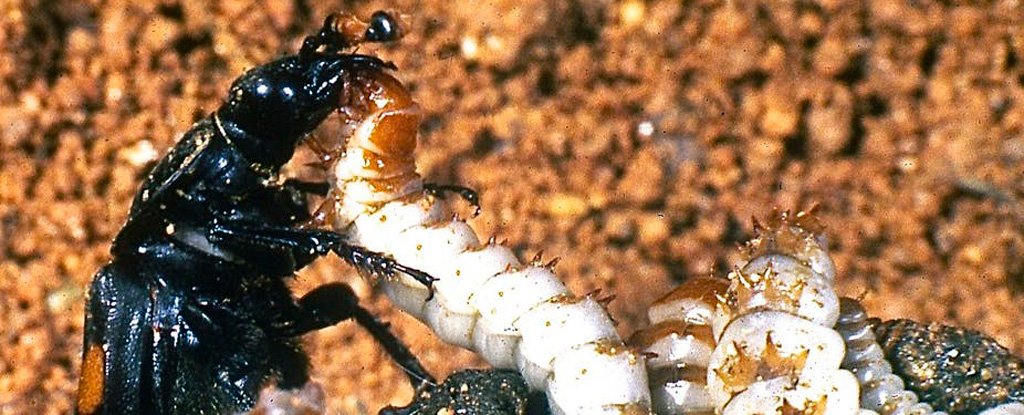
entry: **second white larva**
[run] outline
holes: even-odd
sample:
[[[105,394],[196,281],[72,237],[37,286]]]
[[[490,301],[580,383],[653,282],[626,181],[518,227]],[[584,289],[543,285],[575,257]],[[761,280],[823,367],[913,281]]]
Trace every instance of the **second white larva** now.
[[[418,108],[403,86],[390,75],[374,71],[351,76],[351,90],[366,92],[355,96],[356,100],[342,105],[351,133],[343,149],[324,150],[322,156],[333,162],[330,173],[333,206],[325,214],[334,227],[368,249],[388,254],[403,265],[424,271],[439,279],[433,284],[433,298],[427,287],[403,274],[380,281],[385,294],[400,308],[424,322],[445,342],[475,350],[496,368],[518,368],[532,389],[546,391],[551,409],[555,414],[649,414],[650,398],[644,359],[623,344],[603,306],[591,296],[579,297],[570,292],[546,264],[520,262],[510,249],[490,241],[482,243],[473,228],[454,215],[443,199],[427,195],[412,159],[419,119]]]
[[[859,388],[854,374],[840,368],[845,352],[845,345],[839,333],[832,329],[839,316],[839,301],[834,288],[835,268],[819,236],[808,230],[813,226],[807,216],[799,213],[792,218],[785,212],[771,220],[766,228],[756,227],[757,236],[746,245],[750,260],[741,269],[730,274],[730,286],[716,310],[712,325],[717,344],[709,362],[708,390],[724,413],[774,413],[778,411],[794,413],[853,414],[859,411]]]
[[[950,387],[949,376],[969,377],[984,370],[982,362],[966,360],[945,369],[935,362],[946,358],[919,354],[934,350],[935,342],[954,342],[966,350],[995,350],[983,364],[994,364],[992,358],[1004,363],[999,376],[1007,377],[991,387],[991,400],[987,407],[983,399],[959,403],[958,413],[978,413],[982,415],[1024,415],[1024,404],[1004,393],[1014,387],[1019,361],[980,334],[895,322],[900,329],[889,329],[884,346],[876,337],[877,326],[888,327],[893,322],[871,322],[857,300],[837,297],[833,288],[834,268],[816,225],[806,214],[774,216],[767,228],[758,227],[756,237],[746,245],[749,261],[727,279],[704,277],[692,278],[653,304],[647,312],[652,325],[635,333],[629,342],[652,356],[647,360],[654,408],[657,414],[769,414],[946,415],[931,406],[953,396],[958,389],[943,389],[946,396],[931,396],[932,403],[923,403],[894,370],[894,365],[901,365],[906,376],[906,363],[933,371],[930,376],[943,376],[942,388]],[[917,373],[908,382],[921,382]],[[942,343],[939,349],[958,346]],[[965,388],[975,391],[969,382]]]
[[[820,414],[872,414],[861,409],[858,381],[853,373],[840,367],[846,350],[842,336],[832,329],[839,317],[839,300],[833,287],[834,267],[821,241],[810,229],[813,225],[805,215],[783,213],[774,217],[765,229],[757,225],[757,236],[747,244],[748,262],[730,275],[728,281],[708,277],[685,283],[650,309],[651,328],[643,330],[633,337],[634,343],[648,352],[666,357],[651,359],[648,364],[653,376],[672,368],[685,376],[651,377],[656,412],[663,414],[744,414],[767,413]],[[675,329],[669,330],[663,325],[672,321],[678,322]]]

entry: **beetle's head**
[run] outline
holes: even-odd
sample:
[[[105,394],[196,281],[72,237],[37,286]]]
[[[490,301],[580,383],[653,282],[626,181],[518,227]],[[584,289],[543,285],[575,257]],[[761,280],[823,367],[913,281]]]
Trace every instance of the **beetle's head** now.
[[[392,65],[372,56],[344,52],[359,43],[391,41],[401,36],[399,21],[387,12],[376,12],[367,24],[346,15],[335,14],[328,18],[320,32],[307,38],[299,54],[288,56],[250,70],[237,79],[231,86],[227,101],[217,112],[219,123],[230,140],[252,161],[267,166],[279,167],[290,159],[299,141],[318,126],[338,105],[344,93],[347,75],[354,72],[393,69]]]

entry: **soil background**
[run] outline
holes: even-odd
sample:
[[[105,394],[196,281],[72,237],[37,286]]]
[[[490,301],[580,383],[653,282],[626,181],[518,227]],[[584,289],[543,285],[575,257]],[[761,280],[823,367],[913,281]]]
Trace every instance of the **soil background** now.
[[[878,0],[764,1],[541,1],[256,2],[222,1],[216,7],[187,2],[5,0],[0,7],[0,414],[69,413],[72,407],[80,361],[84,291],[94,272],[109,259],[109,247],[146,172],[179,136],[220,104],[231,81],[246,69],[294,50],[330,11],[345,10],[365,16],[382,7],[407,12],[412,32],[398,44],[362,48],[393,61],[425,111],[419,156],[421,172],[432,181],[468,184],[483,195],[483,213],[471,222],[484,235],[498,234],[525,259],[539,251],[562,258],[556,270],[577,294],[599,289],[618,298],[609,307],[625,336],[645,322],[644,307],[684,279],[713,272],[722,276],[742,259],[735,246],[752,235],[751,216],[766,217],[774,207],[800,209],[817,204],[839,272],[840,293],[862,297],[871,315],[958,325],[984,331],[1020,355],[1024,350],[1024,71],[1024,6],[1015,1],[966,2]],[[375,413],[382,405],[406,403],[411,393],[402,375],[355,324],[347,323],[307,336],[314,377],[325,385],[332,413]],[[384,297],[339,261],[329,257],[302,271],[294,284],[298,293],[329,280],[348,281],[439,376],[461,367],[483,365],[472,353],[439,343],[423,326],[392,308]],[[292,174],[310,176],[308,151],[298,156]]]

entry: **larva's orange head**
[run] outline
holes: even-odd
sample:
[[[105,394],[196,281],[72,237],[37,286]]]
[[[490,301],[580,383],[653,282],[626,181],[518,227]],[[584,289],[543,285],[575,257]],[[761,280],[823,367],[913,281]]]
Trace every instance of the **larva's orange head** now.
[[[376,71],[368,86],[367,102],[372,113],[376,113],[375,126],[367,138],[370,143],[381,150],[385,154],[397,156],[411,156],[415,149],[417,133],[420,120],[419,108],[406,88],[397,79],[386,73]]]
[[[378,111],[397,110],[409,107],[415,105],[411,94],[399,80],[385,72],[376,71],[369,74],[365,77],[366,81],[366,99],[370,105],[370,110],[374,112]]]
[[[345,81],[344,94],[338,108],[341,122],[347,126],[341,137],[343,142],[334,141],[330,138],[315,137],[316,143],[337,156],[344,152],[343,148],[363,148],[381,156],[411,159],[416,145],[416,139],[420,118],[419,107],[403,84],[385,71],[373,70],[352,73]]]

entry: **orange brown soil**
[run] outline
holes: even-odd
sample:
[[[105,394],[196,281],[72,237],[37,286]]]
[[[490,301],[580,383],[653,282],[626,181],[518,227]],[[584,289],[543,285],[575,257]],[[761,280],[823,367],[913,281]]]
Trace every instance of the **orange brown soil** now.
[[[344,9],[364,16],[381,7],[397,8],[410,14],[412,31],[398,46],[363,48],[394,61],[425,112],[419,159],[422,172],[429,180],[467,184],[482,192],[484,213],[472,222],[485,235],[496,233],[528,259],[538,250],[563,258],[556,270],[577,293],[598,289],[617,297],[610,307],[624,335],[643,323],[644,307],[684,279],[713,272],[724,275],[742,256],[735,246],[752,235],[751,216],[766,217],[774,206],[800,209],[816,202],[837,264],[841,294],[862,296],[870,314],[884,318],[903,317],[982,329],[1019,354],[1024,348],[1024,99],[1024,10],[1012,1],[977,2],[977,6],[950,7],[939,1],[847,0],[793,1],[581,1],[499,0],[471,6],[442,0],[385,2],[222,2],[215,8],[168,0],[146,5],[132,1],[54,2],[11,0],[0,8],[0,413],[67,413],[73,404],[80,365],[84,287],[108,256],[109,243],[123,222],[132,197],[149,166],[196,120],[215,110],[232,79],[250,67],[295,49],[329,12]],[[401,374],[363,332],[348,323],[308,336],[315,377],[325,385],[331,408],[342,413],[374,413],[382,404],[404,402],[411,394]],[[435,374],[482,363],[470,353],[439,344],[421,325],[400,314],[339,261],[328,258],[303,271],[294,285],[300,292],[332,278],[352,282],[368,305],[389,321]],[[297,162],[294,174],[311,174]],[[307,151],[297,161],[313,160]]]

